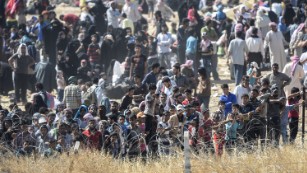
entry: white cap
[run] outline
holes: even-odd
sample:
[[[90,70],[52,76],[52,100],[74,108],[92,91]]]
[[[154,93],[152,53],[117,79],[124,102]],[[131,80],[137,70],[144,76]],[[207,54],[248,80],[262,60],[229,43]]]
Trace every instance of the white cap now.
[[[46,123],[47,123],[47,121],[45,117],[40,117],[38,121],[39,124]]]

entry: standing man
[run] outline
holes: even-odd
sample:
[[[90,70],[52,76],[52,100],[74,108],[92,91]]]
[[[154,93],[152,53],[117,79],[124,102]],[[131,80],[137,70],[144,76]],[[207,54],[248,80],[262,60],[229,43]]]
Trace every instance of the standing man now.
[[[139,45],[135,45],[135,56],[134,54],[131,58],[130,72],[129,76],[132,82],[133,79],[133,77],[136,73],[138,75],[143,79],[144,76],[147,71],[147,57],[145,55],[141,54],[142,46],[138,44]]]
[[[176,85],[177,86],[178,86],[180,91],[183,91],[189,87],[189,83],[186,77],[181,74],[181,67],[179,63],[177,63],[173,65],[173,67],[172,72],[173,70],[173,75],[170,79],[174,81],[175,81]]]
[[[157,39],[157,43],[158,47],[157,48],[158,56],[161,66],[166,67],[167,69],[171,68],[170,59],[171,47],[173,40],[171,34],[168,33],[168,28],[166,24],[162,26],[162,32],[158,34]]]
[[[272,66],[272,73],[269,74],[265,76],[262,80],[266,80],[265,79],[269,81],[271,86],[276,85],[276,86],[278,89],[278,95],[279,97],[283,97],[285,96],[284,89],[285,86],[290,84],[291,80],[291,78],[285,74],[278,71],[279,69],[279,67],[277,63],[274,63]]]
[[[13,80],[15,92],[16,98],[15,96],[15,101],[16,103],[20,102],[20,98],[24,105],[27,101],[26,96],[27,85],[28,71],[29,67],[35,64],[35,63],[34,59],[30,56],[29,56],[27,48],[25,44],[21,44],[18,49],[16,54],[15,54],[10,58],[9,58],[8,62],[10,66],[13,70],[14,71],[13,76]]]
[[[78,85],[77,84],[77,78],[74,76],[70,76],[68,80],[69,85],[65,87],[64,92],[64,94],[63,103],[66,104],[66,108],[68,108],[72,109],[74,113],[76,113],[78,109],[81,104],[81,91]]]
[[[198,70],[199,61],[196,60],[197,56],[196,58],[197,46],[197,39],[196,37],[197,35],[194,29],[191,29],[189,31],[188,30],[189,36],[186,43],[186,55],[187,59],[192,60],[193,60],[194,64],[193,62],[194,73],[196,76],[197,68]]]
[[[146,138],[145,136],[146,144],[148,144],[148,145],[154,141],[154,137],[156,132],[156,129],[154,125],[155,124],[154,122],[156,121],[154,115],[155,117],[155,106],[157,101],[156,97],[157,97],[156,93],[156,89],[157,89],[155,84],[150,84],[149,87],[149,92],[145,97],[145,108],[144,113],[146,117],[145,118],[145,132]]]
[[[243,75],[244,64],[245,60],[245,55],[247,54],[248,50],[247,46],[244,40],[241,39],[243,34],[241,31],[237,31],[239,32],[236,32],[235,39],[230,42],[228,49],[227,64],[229,64],[229,56],[231,56],[232,63],[234,68],[234,72],[235,82],[236,86],[239,85]]]
[[[288,44],[284,38],[282,33],[281,32],[277,30],[276,23],[272,22],[268,25],[271,27],[271,31],[268,32],[265,38],[265,47],[269,47],[270,53],[270,60],[271,64],[277,63],[279,67],[284,67],[286,63],[286,55],[284,51],[284,45],[286,45]],[[278,89],[281,90],[281,88]]]
[[[147,87],[148,86],[153,83],[154,84],[158,83],[157,82],[157,76],[156,76],[160,71],[160,64],[158,63],[156,63],[152,65],[151,70],[152,68],[151,72],[148,73],[144,78],[142,82],[142,85]]]
[[[186,44],[187,39],[187,35],[186,31],[189,25],[189,20],[186,18],[185,17],[182,21],[182,25],[179,28],[177,32],[177,52],[178,60],[180,64],[184,64],[186,60],[185,56]]]
[[[117,6],[116,2],[113,1],[111,4],[111,7],[107,10],[107,14],[108,26],[112,26],[114,28],[118,28],[119,26],[119,21],[118,21],[120,17],[120,13],[118,9],[117,10]]]

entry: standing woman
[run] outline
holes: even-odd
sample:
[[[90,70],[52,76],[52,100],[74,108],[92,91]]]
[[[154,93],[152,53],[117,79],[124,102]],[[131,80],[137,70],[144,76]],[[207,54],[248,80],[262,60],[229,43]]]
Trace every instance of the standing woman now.
[[[198,69],[198,75],[199,75],[198,79],[198,83],[196,91],[197,96],[200,103],[200,104],[204,104],[206,110],[207,109],[209,108],[210,97],[211,95],[211,84],[210,79],[207,74],[206,71],[206,69],[202,67]]]

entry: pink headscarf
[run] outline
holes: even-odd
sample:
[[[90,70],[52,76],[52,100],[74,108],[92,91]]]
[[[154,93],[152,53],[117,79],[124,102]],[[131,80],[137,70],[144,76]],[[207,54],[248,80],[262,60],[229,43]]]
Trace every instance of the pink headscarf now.
[[[187,60],[186,63],[181,65],[181,67],[192,67],[193,63],[193,60]]]
[[[292,56],[291,59],[292,63],[291,70],[291,75],[294,76],[295,69],[298,64],[300,60],[300,58],[299,57],[295,55],[296,56]]]

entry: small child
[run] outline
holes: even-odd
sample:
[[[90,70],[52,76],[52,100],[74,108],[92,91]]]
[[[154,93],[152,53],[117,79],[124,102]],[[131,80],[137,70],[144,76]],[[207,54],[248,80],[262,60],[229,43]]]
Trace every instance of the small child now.
[[[251,62],[250,67],[247,72],[247,74],[250,78],[249,82],[251,86],[255,86],[253,85],[257,84],[259,78],[260,80],[262,77],[259,70],[258,64],[255,62]]]
[[[228,153],[230,154],[235,146],[236,146],[237,138],[237,131],[239,127],[239,125],[236,119],[237,118],[237,114],[233,113],[229,113],[226,119],[230,121],[225,124],[226,132],[225,138],[226,144],[225,148]]]
[[[100,47],[98,43],[97,44],[98,40],[98,36],[97,34],[93,34],[92,36],[91,34],[91,41],[92,41],[91,43],[88,47],[87,54],[89,58],[89,59],[92,69],[94,69],[95,65],[98,64],[99,64],[100,60],[99,55],[100,57]]]
[[[161,118],[162,120],[158,125],[158,129],[159,139],[161,151],[162,153],[167,155],[171,153],[170,152],[169,146],[170,148],[169,134],[170,126],[168,122],[169,118],[169,114],[168,113],[164,113]]]
[[[214,152],[214,148],[212,138],[212,128],[214,124],[213,120],[210,117],[210,113],[208,109],[203,111],[204,118],[203,121],[203,125],[200,126],[198,130],[199,140],[201,140],[201,143],[205,143],[204,144],[205,153],[209,154],[209,153],[213,154]]]

